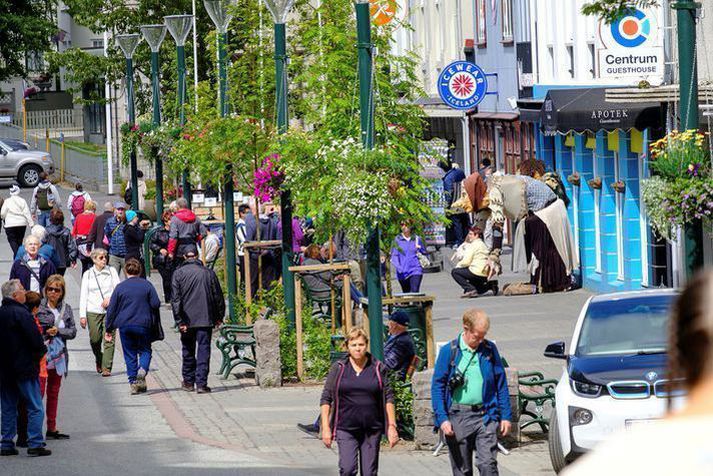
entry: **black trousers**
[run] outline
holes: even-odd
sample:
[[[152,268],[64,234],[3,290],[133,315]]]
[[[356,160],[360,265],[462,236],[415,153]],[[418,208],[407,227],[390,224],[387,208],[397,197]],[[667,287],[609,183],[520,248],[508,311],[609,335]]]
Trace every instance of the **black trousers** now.
[[[267,253],[261,257],[261,272],[262,276],[261,285],[262,289],[267,290],[271,289],[274,282],[280,279],[281,269],[281,256],[277,253]],[[258,270],[258,254],[250,253],[250,270],[251,296],[253,297],[257,294],[260,276]]]
[[[381,437],[383,433],[379,430],[369,432],[365,431],[352,431],[336,430],[336,440],[338,445],[339,461],[339,472],[340,476],[356,476],[360,467],[362,476],[376,476],[378,472],[379,454]]]
[[[451,272],[453,279],[463,288],[464,292],[469,292],[475,290],[481,295],[491,289],[493,281],[488,281],[486,277],[475,275],[467,268],[454,268]]]
[[[14,227],[6,227],[5,230],[8,242],[12,250],[12,258],[14,259],[18,249],[22,244],[26,230],[26,226],[16,226]]]
[[[171,299],[172,295],[172,290],[171,286],[174,269],[173,264],[169,261],[164,261],[162,264],[155,266],[160,275],[162,279],[162,283],[164,298],[164,302],[169,303]]]
[[[182,351],[183,362],[182,365],[182,374],[184,383],[190,385],[195,383],[198,388],[207,386],[210,360],[210,348],[212,333],[212,327],[198,327],[196,328],[189,328],[185,333],[181,333]]]

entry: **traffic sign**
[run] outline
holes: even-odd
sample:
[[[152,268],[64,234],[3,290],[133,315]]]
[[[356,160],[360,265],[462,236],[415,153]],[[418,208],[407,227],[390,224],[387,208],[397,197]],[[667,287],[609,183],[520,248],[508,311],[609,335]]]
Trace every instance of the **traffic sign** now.
[[[444,68],[439,76],[437,85],[439,94],[444,103],[452,108],[460,110],[469,110],[475,108],[483,99],[487,93],[488,85],[486,74],[478,65],[465,61],[455,61]]]

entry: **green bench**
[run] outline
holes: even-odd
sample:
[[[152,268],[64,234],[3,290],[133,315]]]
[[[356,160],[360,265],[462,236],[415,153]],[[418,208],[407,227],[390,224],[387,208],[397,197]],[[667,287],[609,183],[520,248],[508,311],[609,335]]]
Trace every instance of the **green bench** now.
[[[549,417],[545,415],[544,408],[548,401],[554,408],[555,402],[555,389],[558,383],[557,379],[545,379],[541,372],[524,372],[518,374],[518,405],[520,413],[519,429],[522,430],[529,426],[538,424],[544,433],[549,432]],[[530,419],[523,423],[521,418],[527,415]]]
[[[220,351],[222,355],[222,360],[220,368],[217,374],[222,376],[223,379],[227,379],[236,367],[243,365],[253,369],[256,367],[255,354],[255,346],[256,342],[253,332],[253,326],[248,326],[229,324],[225,324],[220,327],[219,333],[221,333],[216,341],[216,346]]]

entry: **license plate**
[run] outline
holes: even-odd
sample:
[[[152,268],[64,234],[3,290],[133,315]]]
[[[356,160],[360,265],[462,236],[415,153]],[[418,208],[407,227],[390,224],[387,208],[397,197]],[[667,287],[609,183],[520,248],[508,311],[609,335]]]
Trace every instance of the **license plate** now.
[[[654,424],[660,421],[659,419],[639,419],[635,420],[625,420],[625,426],[626,430],[631,430],[637,428],[643,427]]]

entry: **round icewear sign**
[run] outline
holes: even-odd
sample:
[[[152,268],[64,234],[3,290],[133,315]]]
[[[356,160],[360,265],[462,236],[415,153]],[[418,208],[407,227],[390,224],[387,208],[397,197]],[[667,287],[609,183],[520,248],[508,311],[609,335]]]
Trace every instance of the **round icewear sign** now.
[[[438,78],[438,88],[439,94],[444,103],[452,108],[462,110],[469,110],[475,108],[483,99],[487,91],[487,80],[484,71],[478,66],[472,63],[465,61],[456,61],[444,68]]]

